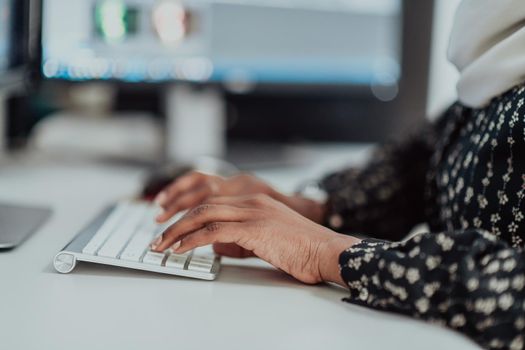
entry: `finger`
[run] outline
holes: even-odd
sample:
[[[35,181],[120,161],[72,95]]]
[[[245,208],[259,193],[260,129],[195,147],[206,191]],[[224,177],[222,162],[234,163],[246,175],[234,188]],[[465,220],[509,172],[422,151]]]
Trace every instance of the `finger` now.
[[[170,202],[173,198],[179,195],[180,193],[188,191],[192,188],[197,186],[203,182],[206,178],[206,175],[197,172],[193,172],[182,176],[176,180],[170,185],[159,193],[154,200],[159,206],[163,206]]]
[[[214,243],[213,248],[214,252],[218,255],[230,257],[235,258],[243,258],[254,257],[255,255],[253,252],[243,248],[236,244],[230,243]]]
[[[181,219],[166,230],[161,236],[160,243],[153,245],[152,249],[156,251],[163,251],[172,245],[182,237],[187,234],[202,228],[208,224],[215,222],[240,222],[249,218],[254,215],[248,210],[225,205],[204,204],[196,207],[190,211]]]
[[[193,249],[215,243],[227,243],[231,244],[239,241],[240,237],[243,233],[243,229],[246,225],[242,223],[234,222],[213,222],[208,224],[202,228],[191,233],[183,237],[180,241],[176,242],[173,251],[178,254],[182,254]]]
[[[210,204],[229,205],[244,208],[258,207],[264,204],[269,199],[268,196],[261,194],[256,194],[254,195],[230,196],[217,196],[208,198],[204,203]]]
[[[163,211],[157,216],[156,220],[161,223],[167,221],[174,215],[179,212],[187,209],[192,208],[203,202],[211,193],[211,191],[208,186],[201,186],[195,190],[183,194],[179,197],[175,199],[172,203],[167,205]]]
[[[197,203],[193,203],[192,196],[206,194],[199,202],[203,199],[218,192],[219,190],[219,184],[217,183],[217,179],[209,178],[205,178],[204,180],[199,182],[195,186],[184,192],[184,191],[179,192],[177,196],[171,198],[164,206],[166,210],[172,206],[177,205],[181,202],[184,207],[177,210],[179,211],[193,207]],[[184,199],[181,197],[185,197]]]

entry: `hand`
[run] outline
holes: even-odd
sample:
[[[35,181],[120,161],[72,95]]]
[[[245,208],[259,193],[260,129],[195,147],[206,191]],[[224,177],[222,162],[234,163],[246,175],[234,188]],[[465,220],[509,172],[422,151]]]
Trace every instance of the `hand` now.
[[[339,273],[338,258],[343,250],[359,242],[356,238],[339,234],[313,222],[283,204],[265,195],[252,195],[239,197],[215,197],[192,209],[180,220],[165,231],[152,247],[153,250],[161,252],[171,247],[173,252],[180,254],[197,247],[215,243],[235,244],[241,248],[243,252],[250,252],[303,282],[311,284],[327,281],[343,284]]]
[[[280,193],[261,180],[253,176],[247,174],[243,174],[228,178],[223,178],[218,176],[208,175],[197,172],[192,172],[179,178],[156,196],[155,202],[162,207],[164,211],[157,217],[157,221],[164,222],[168,220],[175,214],[180,211],[190,209],[202,203],[212,196],[239,196],[257,194],[265,194],[285,204],[302,215],[318,223],[322,221],[324,214],[324,208],[320,203],[298,196],[288,196]]]

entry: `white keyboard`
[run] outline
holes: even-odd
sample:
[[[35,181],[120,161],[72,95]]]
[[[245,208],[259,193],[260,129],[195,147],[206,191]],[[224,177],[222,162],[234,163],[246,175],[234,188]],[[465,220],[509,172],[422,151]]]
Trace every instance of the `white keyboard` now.
[[[175,216],[167,223],[159,225],[154,220],[159,208],[147,202],[133,201],[123,201],[101,213],[86,229],[81,232],[60,252],[54,258],[54,268],[61,273],[70,273],[75,267],[77,261],[96,263],[187,277],[209,280],[215,279],[220,269],[220,259],[214,255],[209,247],[199,248],[181,255],[168,252],[162,253],[153,252],[149,248],[150,243],[168,227],[181,218],[182,212]]]

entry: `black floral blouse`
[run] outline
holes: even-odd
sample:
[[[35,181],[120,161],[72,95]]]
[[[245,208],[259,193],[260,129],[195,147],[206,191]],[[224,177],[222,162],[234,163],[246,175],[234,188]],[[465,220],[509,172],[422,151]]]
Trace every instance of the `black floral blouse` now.
[[[520,86],[495,99],[484,109],[469,109],[457,104],[451,107],[437,123],[428,126],[402,143],[387,145],[378,150],[364,169],[349,169],[329,176],[321,182],[329,194],[327,224],[336,231],[352,234],[359,233],[370,237],[340,254],[341,275],[351,291],[347,301],[376,309],[401,313],[461,331],[486,349],[525,349],[525,105],[525,87]],[[428,223],[431,232],[404,239],[408,232],[418,223]]]

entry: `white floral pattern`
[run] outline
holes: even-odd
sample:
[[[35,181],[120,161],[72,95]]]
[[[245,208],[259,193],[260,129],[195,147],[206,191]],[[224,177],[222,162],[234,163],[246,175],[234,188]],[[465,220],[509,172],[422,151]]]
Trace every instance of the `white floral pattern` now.
[[[525,202],[525,86],[519,86],[494,100],[484,109],[469,109],[457,104],[451,107],[439,121],[400,143],[387,145],[378,150],[368,166],[362,169],[348,169],[329,176],[321,182],[329,194],[327,224],[338,231],[351,234],[360,233],[370,237],[340,255],[341,274],[351,290],[347,301],[378,309],[398,312],[452,328],[464,333],[486,349],[525,349]],[[429,223],[430,232],[401,241],[413,226],[423,222]]]

